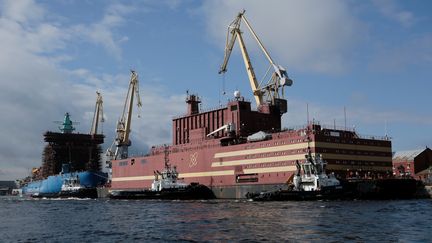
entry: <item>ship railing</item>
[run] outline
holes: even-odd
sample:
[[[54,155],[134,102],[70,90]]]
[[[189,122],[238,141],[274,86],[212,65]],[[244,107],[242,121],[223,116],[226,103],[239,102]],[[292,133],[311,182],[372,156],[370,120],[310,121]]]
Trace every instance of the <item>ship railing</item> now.
[[[221,102],[218,106],[209,108],[201,108],[200,106],[200,112],[198,113],[205,113],[210,112],[227,108],[227,105],[224,105]],[[172,120],[173,119],[176,119],[181,118],[188,115],[189,114],[185,114],[181,115],[173,116]],[[250,100],[242,97],[241,100],[242,101],[250,102]],[[227,99],[227,104],[230,102],[236,100],[234,99]]]
[[[194,151],[201,148],[210,148],[217,147],[220,145],[217,143],[200,143],[196,142],[198,143],[186,144],[180,144],[175,146],[171,146],[171,144],[166,144],[166,146],[170,147],[169,151],[173,153],[180,152]],[[153,155],[160,154],[165,152],[165,148],[164,145],[159,145],[157,146],[153,146],[150,151],[147,155]]]
[[[355,133],[355,135],[356,137],[362,139],[377,140],[388,141],[392,138],[386,135],[382,136],[373,135],[369,135],[361,134],[357,133],[354,126],[350,127],[346,126],[325,125],[321,125],[321,127],[322,129],[335,130],[347,131]]]
[[[364,139],[375,140],[390,141],[391,139],[391,137],[387,136],[388,135],[382,136],[366,135],[356,134],[358,138]]]
[[[304,129],[308,126],[306,125],[298,125],[294,126],[286,127],[281,130],[282,132],[285,131],[296,131]]]
[[[218,106],[220,107],[215,107],[203,109],[200,109],[199,113],[202,114],[200,113],[204,113],[220,110],[226,108],[226,106]],[[189,115],[185,113],[185,114],[174,116],[173,115],[172,119],[178,119],[186,116],[190,116]]]
[[[327,125],[321,125],[321,128],[324,129],[335,130],[339,130],[346,131],[355,132],[355,128],[353,127],[343,126]]]
[[[309,122],[309,125],[319,125],[321,126],[321,129],[336,130],[353,132],[357,138],[363,139],[378,140],[387,141],[392,140],[390,139],[392,138],[387,135],[381,136],[372,135],[358,134],[356,131],[354,126],[350,127],[346,126],[325,125],[321,125],[319,121],[313,121]],[[307,128],[309,126],[305,124],[303,125],[292,126],[287,128],[284,128],[280,131],[297,131],[302,130]]]
[[[165,149],[165,147],[170,147],[173,145],[171,144],[170,144],[166,143],[168,144],[163,144],[155,145],[151,147],[151,151],[160,151],[158,150],[164,151]]]

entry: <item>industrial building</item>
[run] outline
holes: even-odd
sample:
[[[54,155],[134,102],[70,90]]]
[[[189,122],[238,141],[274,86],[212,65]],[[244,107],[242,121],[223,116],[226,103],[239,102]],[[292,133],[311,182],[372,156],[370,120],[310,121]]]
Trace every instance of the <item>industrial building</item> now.
[[[421,149],[405,151],[396,152],[393,156],[393,174],[397,176],[411,176],[417,179],[423,179],[429,175],[432,169],[432,150],[427,147],[425,149]]]

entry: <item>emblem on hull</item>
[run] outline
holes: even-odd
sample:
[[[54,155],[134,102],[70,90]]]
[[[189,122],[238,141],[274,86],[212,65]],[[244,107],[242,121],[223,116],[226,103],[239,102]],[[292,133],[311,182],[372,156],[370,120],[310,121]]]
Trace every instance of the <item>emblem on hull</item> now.
[[[196,152],[191,154],[190,155],[189,167],[191,168],[197,165],[197,161],[198,153]]]

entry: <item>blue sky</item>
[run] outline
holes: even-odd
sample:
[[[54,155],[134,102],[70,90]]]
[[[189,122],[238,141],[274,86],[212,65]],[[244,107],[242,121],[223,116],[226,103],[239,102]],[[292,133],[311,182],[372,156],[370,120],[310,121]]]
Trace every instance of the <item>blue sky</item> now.
[[[151,145],[171,143],[171,118],[187,111],[184,102],[186,90],[199,94],[203,101],[202,108],[212,108],[224,103],[236,89],[253,101],[244,66],[237,44],[224,77],[217,73],[223,57],[227,26],[241,9],[245,9],[247,17],[275,61],[286,68],[294,84],[286,90],[290,111],[284,116],[283,125],[288,127],[306,124],[306,106],[309,105],[310,116],[324,124],[344,125],[344,107],[346,107],[348,127],[354,126],[361,135],[391,135],[394,151],[414,149],[432,145],[432,83],[430,79],[432,70],[432,1],[398,1],[382,0],[360,1],[179,1],[175,0],[155,1],[44,1],[24,0],[18,1],[0,0],[0,84],[1,140],[0,149],[0,180],[14,179],[26,176],[32,167],[40,167],[44,131],[58,129],[54,121],[61,120],[65,112],[71,112],[73,120],[79,121],[78,132],[89,132],[97,90],[103,94],[106,121],[102,127],[106,138],[105,147],[109,146],[114,138],[114,128],[121,111],[129,79],[129,70],[134,68],[139,73],[141,95],[144,105],[140,112],[141,118],[133,117],[131,153],[145,153]],[[245,31],[246,43],[259,78],[268,65],[256,44]],[[221,95],[223,86],[228,95]]]

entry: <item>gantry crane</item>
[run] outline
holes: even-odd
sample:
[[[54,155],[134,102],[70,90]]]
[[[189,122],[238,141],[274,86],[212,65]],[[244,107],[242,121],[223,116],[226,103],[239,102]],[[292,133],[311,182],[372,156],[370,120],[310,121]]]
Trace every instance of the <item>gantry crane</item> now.
[[[235,19],[228,27],[228,31],[224,56],[224,60],[219,70],[219,74],[227,72],[227,65],[236,39],[238,39],[239,44],[248,75],[251,87],[258,107],[265,103],[278,106],[280,105],[285,106],[285,111],[282,106],[281,113],[286,113],[286,101],[284,98],[284,87],[292,85],[293,81],[289,78],[285,69],[279,65],[275,64],[273,60],[256,34],[252,28],[244,15],[245,10],[241,11]],[[268,69],[261,82],[258,82],[250,60],[250,58],[245,45],[240,28],[240,25],[243,20],[252,35],[264,53],[270,64]],[[262,82],[267,78],[268,73],[273,68],[273,73],[266,83]]]
[[[139,85],[138,76],[135,71],[131,70],[131,76],[128,90],[121,118],[118,120],[116,130],[117,135],[113,143],[106,153],[108,160],[108,167],[110,167],[110,161],[117,159],[124,159],[128,157],[128,148],[131,144],[129,137],[131,129],[131,124],[132,112],[134,96],[135,94],[137,101],[137,106],[141,107],[142,105],[139,93]],[[114,144],[116,148],[113,153]]]
[[[93,135],[97,134],[99,122],[104,122],[103,111],[103,101],[100,92],[96,92],[97,96],[96,102],[94,115],[91,129],[90,134]]]

